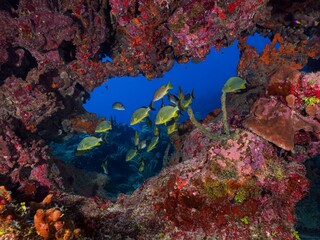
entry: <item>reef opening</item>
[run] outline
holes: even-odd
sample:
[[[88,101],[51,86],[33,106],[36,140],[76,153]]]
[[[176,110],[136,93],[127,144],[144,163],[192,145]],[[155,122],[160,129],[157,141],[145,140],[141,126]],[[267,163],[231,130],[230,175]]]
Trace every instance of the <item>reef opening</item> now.
[[[172,69],[163,78],[147,81],[143,76],[114,78],[103,84],[86,97],[84,108],[90,113],[73,120],[70,127],[76,130],[73,136],[59,142],[51,142],[52,154],[61,159],[72,168],[77,169],[72,172],[82,176],[87,175],[93,180],[86,186],[88,191],[79,191],[85,187],[76,174],[71,175],[65,172],[70,186],[78,194],[87,196],[96,195],[114,200],[121,193],[130,194],[149,178],[160,172],[163,167],[167,165],[171,155],[174,162],[179,162],[181,158],[175,151],[184,135],[192,129],[187,113],[181,114],[176,133],[167,134],[167,127],[163,125],[158,126],[161,133],[155,150],[150,152],[142,151],[131,161],[126,161],[126,155],[133,147],[135,131],[138,133],[140,140],[146,140],[148,145],[154,135],[154,124],[156,112],[150,111],[151,128],[146,121],[132,127],[128,124],[133,111],[141,106],[147,106],[151,100],[156,89],[168,81],[175,87],[169,92],[178,95],[178,88],[188,92],[194,91],[195,98],[192,102],[195,118],[202,122],[210,121],[219,114],[218,108],[220,107],[220,96],[223,83],[230,77],[236,75],[236,69],[239,59],[239,52],[236,42],[228,48],[222,49],[218,53],[213,49],[205,61],[199,63],[189,62],[185,64],[175,64]],[[102,117],[112,122],[112,130],[108,131],[105,137],[106,141],[99,146],[82,153],[77,153],[77,146],[81,140],[89,136],[101,137],[101,134],[94,134],[94,129]],[[253,45],[260,52],[270,40],[256,34],[248,39],[248,43]],[[120,100],[126,106],[125,111],[118,111],[112,108],[112,103]],[[154,105],[159,110],[162,104],[167,104],[171,102],[165,98]],[[103,62],[113,62],[110,57],[100,53]],[[206,83],[216,77],[216,83],[211,87]],[[190,80],[195,78],[200,79],[195,82]],[[143,161],[143,171],[140,170]],[[238,121],[234,119],[232,123]],[[211,67],[210,62],[214,63]],[[213,88],[216,92],[212,93]]]
[[[219,113],[212,111],[220,107],[220,98],[222,85],[228,78],[236,74],[236,68],[239,58],[239,53],[236,42],[228,48],[222,49],[218,52],[213,49],[205,61],[199,63],[189,62],[185,64],[175,64],[171,70],[165,74],[165,77],[151,81],[146,80],[144,76],[115,78],[110,80],[94,90],[84,105],[84,107],[89,113],[76,120],[71,124],[71,128],[80,130],[82,128],[82,132],[76,134],[61,142],[50,142],[53,155],[62,160],[72,168],[77,168],[72,172],[82,175],[89,174],[93,183],[100,179],[101,184],[88,185],[89,191],[80,191],[74,190],[77,194],[84,195],[93,194],[113,200],[121,193],[130,194],[149,178],[159,173],[163,167],[167,165],[171,155],[175,162],[179,162],[182,158],[175,154],[175,148],[184,135],[190,131],[191,127],[188,121],[188,116],[186,112],[181,115],[176,133],[167,134],[167,127],[163,125],[157,125],[160,135],[155,149],[149,152],[145,149],[141,151],[130,161],[126,161],[127,152],[134,147],[134,136],[136,130],[141,141],[148,140],[145,142],[149,145],[154,135],[154,124],[156,112],[150,111],[150,118],[152,122],[152,128],[146,121],[133,126],[128,125],[133,111],[141,106],[147,106],[150,102],[156,89],[169,81],[173,84],[174,89],[170,92],[177,95],[180,87],[185,94],[194,92],[195,97],[192,102],[196,118],[201,121],[210,113],[208,120]],[[94,127],[98,123],[91,120],[96,117],[90,113],[96,114],[97,119],[103,117],[107,120],[112,121],[112,130],[108,131],[105,138],[107,143],[103,142],[97,147],[82,153],[77,153],[77,146],[83,138],[94,135],[100,138],[101,134],[94,134]],[[66,172],[67,179],[71,188],[76,185],[84,187],[75,174],[71,176]],[[118,100],[124,103],[126,111],[119,111],[112,109],[112,104]],[[112,62],[111,58],[104,54],[100,53],[103,62]],[[159,101],[154,104],[158,111],[162,103]],[[212,78],[217,79],[216,84],[208,85]],[[170,103],[166,96],[162,101],[165,105]],[[192,80],[199,79],[196,83]]]
[[[258,54],[262,54],[261,53],[265,47],[265,46],[271,42],[269,37],[260,35],[257,33],[256,32],[253,36],[249,36],[247,42],[247,44],[256,48]]]
[[[76,46],[70,41],[66,41],[64,40],[58,47],[58,51],[61,59],[66,63],[72,62],[76,57]]]
[[[320,71],[320,59],[314,59],[309,57],[308,60],[307,64],[301,69],[301,71],[306,72],[316,72]]]
[[[37,61],[27,49],[19,47],[11,47],[7,49],[8,55],[8,59],[6,63],[2,65],[0,75],[0,84],[7,78],[12,75],[16,76],[14,77],[25,79],[29,71],[34,68],[37,67]]]

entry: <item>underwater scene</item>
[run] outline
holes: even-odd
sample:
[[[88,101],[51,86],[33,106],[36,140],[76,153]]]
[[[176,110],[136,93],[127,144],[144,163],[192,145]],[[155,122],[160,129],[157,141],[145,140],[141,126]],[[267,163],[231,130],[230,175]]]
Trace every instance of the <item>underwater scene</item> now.
[[[124,0],[58,0],[3,0],[0,5],[0,240],[40,239],[74,240],[320,240],[320,1],[228,0],[224,1]]]

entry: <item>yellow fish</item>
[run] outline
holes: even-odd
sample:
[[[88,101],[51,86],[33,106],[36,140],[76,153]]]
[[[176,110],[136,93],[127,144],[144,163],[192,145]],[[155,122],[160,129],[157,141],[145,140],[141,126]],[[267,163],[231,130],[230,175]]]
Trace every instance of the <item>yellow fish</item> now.
[[[155,136],[159,136],[160,132],[159,134],[159,129],[155,124],[154,129],[154,131],[153,132]]]
[[[168,90],[172,89],[173,87],[170,82],[170,80],[167,85],[164,85],[157,89],[155,93],[154,92],[153,102],[154,102],[163,98],[168,92]]]
[[[174,132],[178,130],[177,123],[178,122],[174,121],[169,125],[167,125],[167,132],[169,135]]]
[[[81,141],[78,145],[77,147],[77,151],[84,151],[89,150],[96,146],[99,146],[102,141],[103,141],[102,137],[100,138],[99,138],[92,136],[88,136],[90,137],[86,137],[83,139]]]
[[[150,143],[147,148],[147,152],[149,152],[154,149],[158,142],[159,138],[160,137],[156,136],[152,138]]]
[[[187,107],[191,104],[193,99],[195,98],[194,95],[194,91],[193,89],[191,94],[189,93],[185,95],[182,92],[181,88],[179,88],[179,102],[178,104],[180,109],[184,111],[185,111]]]
[[[152,101],[149,106],[150,107],[142,107],[134,111],[134,113],[133,113],[130,121],[130,125],[134,125],[140,122],[146,117],[148,116],[150,110],[154,110],[152,103],[153,105]]]
[[[139,138],[138,133],[139,132],[135,131],[134,144],[136,146],[138,146],[139,142]]]
[[[144,168],[145,164],[143,160],[142,159],[141,164],[138,171],[140,172],[140,173],[144,171]]]
[[[110,120],[106,120],[101,122],[96,126],[95,132],[97,133],[100,133],[105,132],[112,129],[112,125]]]
[[[137,149],[132,149],[128,151],[126,155],[126,161],[129,161],[133,159],[137,154]]]
[[[236,92],[242,89],[244,89],[246,88],[245,83],[246,85],[246,81],[243,79],[239,77],[232,77],[227,80],[227,81],[224,85],[222,91],[223,92],[227,93],[230,92]]]
[[[156,119],[155,124],[164,124],[171,120],[173,118],[179,116],[178,111],[179,110],[178,106],[164,106],[166,107],[162,107],[158,112],[156,116]]]

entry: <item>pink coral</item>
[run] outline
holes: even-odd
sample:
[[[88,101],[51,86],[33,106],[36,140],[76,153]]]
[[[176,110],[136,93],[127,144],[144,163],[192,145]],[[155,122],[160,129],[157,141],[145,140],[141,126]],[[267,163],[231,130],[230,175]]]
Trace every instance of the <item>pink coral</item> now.
[[[33,168],[33,171],[37,171],[38,167],[42,166],[48,158],[47,151],[47,147],[45,146],[43,141],[34,141],[29,143],[23,141],[15,135],[13,131],[8,128],[0,136],[0,142],[2,154],[2,158],[1,165],[2,169],[1,174],[7,174],[10,172],[11,181],[14,183],[19,183],[23,184],[24,182],[30,176],[24,176],[24,170]],[[39,181],[39,185],[48,185],[48,180],[45,180],[46,177],[39,178],[33,179]],[[43,171],[43,176],[47,175],[46,171]]]
[[[256,101],[251,111],[251,115],[244,121],[244,126],[260,136],[272,142],[285,150],[289,150],[293,151],[295,142],[294,137],[294,133],[302,129],[306,131],[314,134],[319,142],[320,138],[320,124],[311,117],[305,117],[281,103],[277,98],[261,98]]]

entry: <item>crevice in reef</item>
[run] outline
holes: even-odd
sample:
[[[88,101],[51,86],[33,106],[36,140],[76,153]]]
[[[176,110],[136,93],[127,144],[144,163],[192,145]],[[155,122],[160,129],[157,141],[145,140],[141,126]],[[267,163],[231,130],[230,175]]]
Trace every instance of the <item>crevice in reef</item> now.
[[[18,9],[19,4],[19,0],[1,0],[0,3],[0,10],[9,12],[13,17],[18,17],[17,13],[13,12]]]
[[[70,41],[65,41],[65,40],[59,45],[58,49],[59,55],[62,60],[67,64],[72,61],[76,59],[76,46]]]
[[[303,2],[306,0],[270,0],[268,5],[271,6],[272,6],[272,12],[273,14],[277,14],[285,12],[287,12],[287,9],[291,7],[296,2],[301,3],[299,2]],[[285,18],[287,16],[286,14]]]
[[[7,49],[8,55],[8,59],[6,63],[1,66],[0,77],[0,84],[7,78],[13,75],[18,78],[21,78],[25,80],[27,75],[30,70],[36,67],[37,67],[37,62],[35,58],[33,57],[29,51],[23,48],[18,47],[14,48],[10,47]]]
[[[315,72],[320,71],[320,58],[318,59],[314,59],[309,57],[308,59],[308,63],[301,69],[301,71],[308,72]]]

